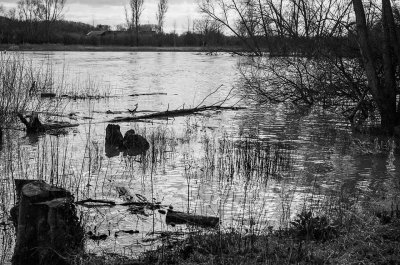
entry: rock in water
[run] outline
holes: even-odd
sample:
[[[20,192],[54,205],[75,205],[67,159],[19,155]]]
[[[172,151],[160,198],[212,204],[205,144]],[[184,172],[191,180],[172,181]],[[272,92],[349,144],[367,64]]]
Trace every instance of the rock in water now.
[[[150,145],[147,140],[143,137],[139,135],[136,134],[134,130],[130,130],[128,131],[127,131],[123,139],[123,145],[125,154],[129,155],[130,156],[136,156],[142,154],[143,154],[149,149]]]

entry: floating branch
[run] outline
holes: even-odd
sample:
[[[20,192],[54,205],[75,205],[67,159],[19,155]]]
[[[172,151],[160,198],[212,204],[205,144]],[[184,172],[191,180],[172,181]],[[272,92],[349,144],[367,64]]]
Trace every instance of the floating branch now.
[[[132,94],[128,96],[134,97],[145,96],[160,95],[167,95],[167,93],[143,93],[139,94]]]
[[[235,110],[244,109],[246,108],[235,107],[236,104],[232,106],[224,106],[222,105],[232,98],[233,87],[229,92],[226,97],[219,101],[218,101],[211,105],[202,105],[205,101],[220,90],[223,85],[221,85],[213,91],[206,96],[196,107],[192,108],[185,108],[183,104],[182,108],[174,110],[169,110],[169,108],[165,111],[152,113],[138,116],[121,117],[108,121],[112,123],[121,122],[125,122],[141,120],[152,119],[157,119],[177,117],[182,116],[199,114],[199,113],[207,111],[228,110]]]
[[[116,203],[115,201],[96,199],[89,199],[91,198],[75,202],[75,204],[85,207],[89,208],[102,207],[126,206],[130,206],[147,207],[154,209],[158,209],[162,207],[168,207],[168,206],[158,203],[142,202],[130,201],[122,203]]]
[[[131,117],[128,117],[116,118],[115,119],[108,121],[112,123],[122,122],[126,122],[138,120],[153,119],[169,118],[196,114],[207,111],[226,110],[235,110],[244,109],[246,108],[235,107],[213,106],[204,106],[200,107],[185,109],[181,109],[173,110],[169,111],[169,110],[150,114]]]

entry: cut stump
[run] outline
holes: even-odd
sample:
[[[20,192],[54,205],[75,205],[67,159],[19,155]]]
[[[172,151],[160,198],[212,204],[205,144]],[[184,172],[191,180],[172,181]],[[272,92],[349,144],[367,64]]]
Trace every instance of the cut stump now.
[[[83,241],[84,233],[82,228],[76,215],[76,211],[71,193],[64,189],[55,187],[38,180],[31,181],[21,180],[16,180],[15,184],[18,201],[13,211],[13,219],[16,230],[16,242],[12,261],[13,265],[21,265],[25,264],[38,265],[64,265],[69,264],[68,258],[71,254],[83,251]]]

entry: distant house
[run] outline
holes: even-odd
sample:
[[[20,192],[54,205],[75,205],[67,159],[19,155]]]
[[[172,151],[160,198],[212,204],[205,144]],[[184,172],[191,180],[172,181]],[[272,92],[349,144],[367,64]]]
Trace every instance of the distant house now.
[[[101,37],[106,35],[107,33],[107,31],[105,30],[93,30],[95,31],[91,31],[85,36],[90,37]]]
[[[143,25],[140,25],[139,28],[139,32],[142,34],[156,34],[160,32],[160,28],[156,25],[152,24],[147,24]]]

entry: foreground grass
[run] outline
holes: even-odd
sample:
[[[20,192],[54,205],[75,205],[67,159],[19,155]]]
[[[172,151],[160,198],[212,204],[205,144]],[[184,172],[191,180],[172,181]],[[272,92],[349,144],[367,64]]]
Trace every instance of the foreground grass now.
[[[229,233],[192,236],[183,242],[173,247],[161,249],[152,253],[145,253],[144,264],[400,264],[400,222],[398,221],[383,225],[376,221],[370,220],[366,223],[353,224],[350,231],[342,227],[339,236],[328,241],[312,240],[305,240],[297,237],[295,231],[278,231],[263,235],[255,235],[243,236],[234,232]]]
[[[161,247],[154,251],[145,252],[139,260],[131,260],[124,257],[113,255],[106,255],[102,257],[87,257],[74,264],[193,264],[400,264],[400,222],[398,210],[382,214],[377,214],[373,212],[353,210],[341,217],[341,223],[334,221],[329,221],[323,217],[316,217],[306,212],[299,215],[288,229],[278,230],[267,229],[266,231],[241,233],[235,230],[225,231],[204,231],[192,234],[182,241],[173,241],[166,237]]]

